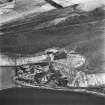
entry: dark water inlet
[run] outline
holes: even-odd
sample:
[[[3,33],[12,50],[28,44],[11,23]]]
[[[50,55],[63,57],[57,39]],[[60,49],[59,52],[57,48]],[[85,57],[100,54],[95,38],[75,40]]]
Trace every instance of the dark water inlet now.
[[[0,91],[0,104],[2,101],[2,105],[105,105],[105,97],[83,92],[71,92],[61,91],[51,90],[43,89],[27,88],[10,88],[12,89],[8,89]]]

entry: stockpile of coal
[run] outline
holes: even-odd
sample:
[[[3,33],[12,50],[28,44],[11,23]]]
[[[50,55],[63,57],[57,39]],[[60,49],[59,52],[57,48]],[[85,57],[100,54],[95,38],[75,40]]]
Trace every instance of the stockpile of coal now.
[[[91,74],[87,73],[88,68],[87,70],[88,64],[87,59],[85,59],[85,57],[79,54],[74,51],[60,50],[52,49],[50,49],[45,51],[46,53],[47,54],[42,56],[47,56],[45,60],[39,61],[37,63],[33,63],[35,62],[29,64],[18,66],[16,68],[16,74],[14,77],[14,82],[19,85],[22,86],[29,86],[34,87],[39,86],[39,87],[43,86],[48,88],[48,87],[52,88],[56,88],[60,87],[69,88],[73,87],[76,88],[88,88],[97,87],[101,86],[101,87],[105,86],[105,79],[104,81],[105,74]]]
[[[85,62],[85,58],[84,58],[78,54],[74,53],[75,54],[71,54],[74,52],[70,52],[72,53],[68,55],[67,53],[71,53],[69,52],[65,52],[65,50],[63,51],[64,50],[59,51],[58,49],[58,51],[54,49],[50,49],[53,51],[47,50],[49,51],[45,51],[48,56],[47,60],[39,62],[34,64],[34,61],[33,63],[20,66],[17,66],[16,69],[16,74],[15,79],[14,77],[16,83],[22,85],[28,86],[28,84],[35,86],[39,86],[43,85],[47,86],[48,85],[51,87],[57,87],[57,86],[66,87],[69,85],[67,84],[71,82],[71,85],[73,80],[76,76],[79,71],[75,70],[81,66],[83,66]],[[79,73],[80,76],[84,75],[85,77],[85,74],[81,73]],[[72,84],[77,86],[74,81],[74,84]],[[56,51],[58,52],[53,52]],[[65,61],[65,65],[64,63]],[[82,80],[83,82],[83,79]]]

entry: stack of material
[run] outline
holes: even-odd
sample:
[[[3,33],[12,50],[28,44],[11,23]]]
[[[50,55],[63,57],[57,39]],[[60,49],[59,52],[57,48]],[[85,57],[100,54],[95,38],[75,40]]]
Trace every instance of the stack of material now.
[[[52,52],[47,50],[47,52],[45,51],[48,57],[53,57],[48,60],[50,61],[43,61],[32,64],[23,65],[18,67],[16,70],[16,76],[14,78],[15,83],[16,83],[22,86],[29,86],[34,87],[39,86],[55,88],[59,87],[63,88],[62,87],[68,88],[66,87],[77,87],[75,88],[91,87],[104,86],[105,84],[105,79],[103,79],[105,76],[104,74],[89,74],[83,71],[86,71],[81,67],[85,66],[86,60],[84,56],[75,53],[71,54],[67,51],[66,52],[62,52],[62,50],[56,52]],[[65,55],[61,53],[65,53],[66,56],[62,56],[60,55]],[[80,70],[78,69],[81,68]],[[84,69],[86,69],[85,67]],[[101,76],[101,80],[100,78]]]

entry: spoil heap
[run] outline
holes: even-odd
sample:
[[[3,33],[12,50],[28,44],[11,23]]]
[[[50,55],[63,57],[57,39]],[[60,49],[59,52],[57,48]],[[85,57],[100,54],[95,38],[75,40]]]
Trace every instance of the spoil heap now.
[[[100,81],[99,77],[95,74],[89,74],[85,72],[87,67],[87,65],[85,57],[79,54],[74,51],[69,51],[62,49],[64,50],[51,49],[47,49],[43,54],[48,57],[44,60],[40,62],[30,64],[19,66],[16,69],[16,75],[14,78],[15,83],[21,86],[44,87],[56,88],[61,87],[67,87],[65,88],[72,87],[77,87],[75,88],[84,87],[90,87],[101,86],[105,84],[105,81]]]

